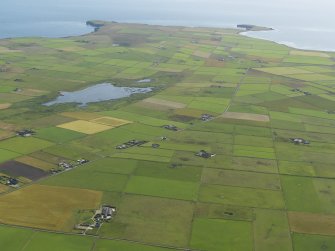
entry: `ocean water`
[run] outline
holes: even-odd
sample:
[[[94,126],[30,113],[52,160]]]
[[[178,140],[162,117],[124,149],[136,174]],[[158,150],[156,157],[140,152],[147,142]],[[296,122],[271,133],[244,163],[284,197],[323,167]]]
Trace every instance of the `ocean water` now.
[[[41,0],[1,0],[0,17],[0,38],[35,36],[52,37],[62,37],[87,33],[92,31],[92,27],[87,27],[85,21],[95,19],[124,22],[171,25],[230,27],[234,27],[238,24],[245,23],[275,28],[275,31],[246,33],[250,36],[267,39],[304,49],[327,50],[335,51],[335,34],[333,10],[335,9],[335,0],[278,0],[274,1],[264,0],[143,0],[57,0],[50,1]]]

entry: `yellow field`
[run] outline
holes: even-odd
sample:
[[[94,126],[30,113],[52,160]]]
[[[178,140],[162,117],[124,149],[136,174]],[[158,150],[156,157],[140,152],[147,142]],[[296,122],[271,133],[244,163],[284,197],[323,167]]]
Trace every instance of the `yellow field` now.
[[[232,119],[245,120],[253,121],[264,122],[269,122],[270,120],[269,116],[265,115],[256,114],[246,113],[228,112],[226,112],[220,117]]]
[[[0,184],[0,193],[2,193],[8,190],[8,186]]]
[[[98,208],[102,197],[102,192],[83,189],[68,188],[48,186],[38,185],[33,185],[0,197],[0,221],[1,223],[25,226],[36,228],[40,228],[52,230],[67,231],[72,229],[74,222],[73,217],[76,210],[83,209],[93,209]]]
[[[74,131],[80,132],[86,134],[93,134],[107,130],[111,129],[113,127],[109,126],[100,124],[82,120],[77,120],[75,121],[63,124],[56,126],[58,127],[71,130]]]
[[[102,117],[95,119],[91,120],[91,122],[97,123],[113,127],[118,127],[127,124],[131,123],[133,122],[129,121],[112,117]]]
[[[328,54],[320,52],[306,51],[302,51],[292,50],[294,51],[290,51],[290,55],[301,56],[312,56],[319,57],[330,58],[330,56]]]
[[[2,103],[4,104],[0,104],[0,110],[3,110],[8,108],[12,105],[9,103]]]
[[[16,159],[15,160],[21,163],[35,167],[46,171],[50,170],[56,166],[52,164],[29,156],[23,156]]]

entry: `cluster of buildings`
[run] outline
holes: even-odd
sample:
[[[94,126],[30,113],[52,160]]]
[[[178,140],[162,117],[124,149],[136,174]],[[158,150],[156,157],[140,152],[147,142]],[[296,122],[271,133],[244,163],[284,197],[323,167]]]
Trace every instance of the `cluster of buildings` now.
[[[147,141],[131,140],[127,142],[117,146],[115,148],[120,150],[130,148],[136,146],[140,146],[149,142]]]
[[[67,161],[62,161],[58,163],[58,167],[57,169],[55,168],[51,169],[51,173],[54,174],[55,174],[72,169],[76,167],[84,164],[89,162],[89,160],[82,158],[80,159],[78,159],[75,163],[65,162]]]
[[[92,218],[91,217],[91,222],[89,222],[81,223],[75,226],[75,229],[80,230],[85,230],[83,231],[92,230],[95,228],[99,228],[104,222],[107,222],[112,219],[115,215],[117,211],[116,207],[108,205],[104,205],[99,208],[100,209],[95,210],[95,212]]]
[[[206,122],[211,120],[214,119],[214,116],[209,114],[202,114],[200,118],[202,121]]]

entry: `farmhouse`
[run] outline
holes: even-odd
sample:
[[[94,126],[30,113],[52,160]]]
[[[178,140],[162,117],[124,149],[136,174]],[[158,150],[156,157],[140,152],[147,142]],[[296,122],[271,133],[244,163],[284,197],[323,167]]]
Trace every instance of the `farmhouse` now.
[[[295,144],[303,144],[307,145],[311,143],[310,142],[304,139],[300,138],[290,138],[290,141]]]
[[[212,120],[214,117],[213,115],[207,114],[202,114],[200,119],[203,121],[206,121],[204,122]]]
[[[22,129],[24,130],[17,131],[16,134],[18,136],[25,137],[29,137],[35,134],[37,132],[32,131],[34,130],[28,129]]]
[[[175,131],[179,131],[178,127],[177,127],[173,125],[165,125],[162,127],[168,130]]]
[[[66,169],[70,169],[74,167],[73,166],[71,163],[64,162],[66,161],[62,161],[58,163],[58,166],[65,169],[66,171]]]
[[[200,150],[199,152],[195,154],[196,156],[204,158],[208,159],[206,158],[211,158],[215,156],[215,154],[209,153],[204,150]]]
[[[14,178],[6,176],[0,176],[0,184],[6,185],[9,186],[18,186],[19,182],[16,178]]]
[[[82,158],[77,160],[78,165],[81,165],[89,162],[89,160]]]
[[[116,213],[117,210],[116,207],[115,207],[108,205],[103,205],[100,209],[96,210],[95,214],[93,218],[94,218],[96,223],[97,222],[108,220],[112,218]]]

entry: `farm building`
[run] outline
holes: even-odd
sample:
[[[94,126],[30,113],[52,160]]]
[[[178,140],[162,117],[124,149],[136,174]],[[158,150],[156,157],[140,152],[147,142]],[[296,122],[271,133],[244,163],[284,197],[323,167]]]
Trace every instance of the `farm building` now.
[[[178,127],[177,127],[173,125],[165,125],[162,127],[168,130],[174,131],[178,131],[179,130]]]
[[[215,156],[215,154],[209,153],[204,150],[199,151],[198,153],[194,154],[199,157],[206,158],[211,158]]]
[[[17,131],[16,134],[18,136],[24,137],[28,137],[33,136],[36,132],[30,129],[22,129],[24,130]]]
[[[214,117],[213,115],[207,114],[202,114],[200,119],[203,121],[206,121],[204,122],[212,120]]]
[[[103,205],[100,209],[96,210],[95,214],[93,218],[94,218],[96,222],[99,222],[101,220],[108,220],[112,218],[116,213],[116,207],[111,206],[107,205]]]
[[[300,138],[290,138],[290,141],[295,144],[303,144],[307,145],[311,143],[310,142],[304,139]]]

